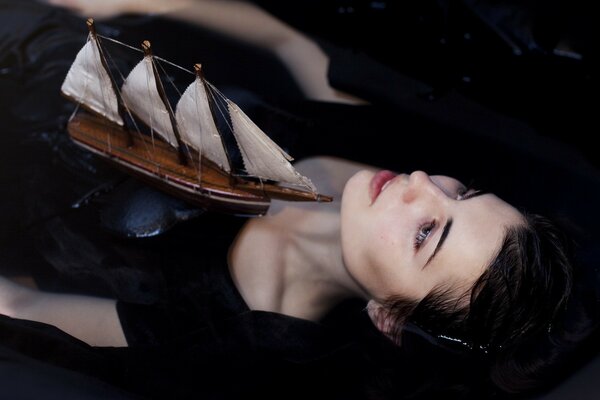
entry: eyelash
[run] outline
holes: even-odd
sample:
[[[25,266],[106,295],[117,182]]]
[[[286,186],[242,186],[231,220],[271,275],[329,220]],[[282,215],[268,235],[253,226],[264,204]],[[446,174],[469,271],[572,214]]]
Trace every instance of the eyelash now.
[[[436,225],[436,221],[430,221],[420,226],[415,237],[414,246],[415,250],[418,250],[429,236],[435,227]],[[481,190],[475,190],[471,184],[463,187],[458,191],[457,196],[457,200],[466,200],[475,195],[481,192]]]
[[[481,192],[481,190],[477,190],[475,189],[470,185],[466,186],[465,186],[458,191],[456,200],[466,200],[475,195]]]
[[[430,221],[420,226],[415,237],[414,246],[415,250],[417,250],[421,247],[423,243],[431,233],[435,227],[436,226],[436,222],[434,221]]]

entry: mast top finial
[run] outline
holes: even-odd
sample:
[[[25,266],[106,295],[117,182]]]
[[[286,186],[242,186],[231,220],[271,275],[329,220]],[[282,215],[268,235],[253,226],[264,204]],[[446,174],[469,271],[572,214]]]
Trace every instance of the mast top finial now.
[[[195,65],[194,63],[194,69],[196,73],[196,74],[200,76],[202,73],[202,65],[200,63],[196,63]]]
[[[87,26],[89,30],[92,34],[95,34],[95,28],[94,19],[92,18],[88,18],[86,21]]]
[[[144,51],[145,55],[151,55],[151,45],[150,41],[146,40],[145,39],[142,43],[142,47]]]

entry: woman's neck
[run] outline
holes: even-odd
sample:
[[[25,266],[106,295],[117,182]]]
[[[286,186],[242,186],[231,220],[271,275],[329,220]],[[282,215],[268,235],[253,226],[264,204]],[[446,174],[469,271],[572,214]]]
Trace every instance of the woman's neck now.
[[[363,291],[347,272],[343,262],[340,240],[340,219],[336,204],[323,204],[312,208],[292,206],[281,209],[277,214],[249,221],[233,243],[230,255],[230,264],[232,276],[240,292],[251,309],[279,312],[288,315],[317,321],[342,300],[353,297],[366,297]]]
[[[292,227],[282,247],[285,253],[282,263],[283,272],[282,277],[283,287],[281,309],[282,313],[315,320],[319,319],[342,300],[353,297],[367,297],[359,286],[348,273],[343,261],[340,237],[339,213],[314,213],[305,217],[304,221]]]
[[[249,221],[232,244],[230,255],[231,274],[240,292],[251,309],[272,311],[312,320],[318,320],[343,299],[354,297],[368,298],[366,293],[349,274],[343,262],[340,234],[340,200],[346,181],[358,171],[369,167],[364,165],[329,157],[316,157],[303,160],[295,164],[296,169],[305,176],[310,176],[314,183],[322,192],[333,196],[335,200],[331,203],[294,203],[273,201],[267,216]]]

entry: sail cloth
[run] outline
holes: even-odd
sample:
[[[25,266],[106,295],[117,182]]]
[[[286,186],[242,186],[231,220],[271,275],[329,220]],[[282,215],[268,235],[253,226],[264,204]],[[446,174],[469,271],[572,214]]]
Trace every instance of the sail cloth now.
[[[236,104],[229,100],[227,100],[228,107],[233,129],[234,136],[240,148],[245,168],[248,174],[262,178],[303,186],[310,188],[313,192],[317,191],[313,183],[306,177],[297,172],[290,163],[293,159],[264,133]]]
[[[177,105],[176,114],[176,119],[180,135],[183,141],[203,155],[215,163],[222,169],[229,173],[231,169],[228,158],[225,151],[222,140],[215,124],[206,91],[205,86],[200,78],[196,77],[195,81],[190,84],[183,94]]]
[[[123,101],[127,108],[143,121],[156,133],[163,138],[174,147],[179,147],[174,133],[169,113],[158,92],[157,85],[153,69],[153,63],[152,56],[146,55],[135,67],[126,78],[121,90],[122,97]]]
[[[74,100],[78,103],[83,104],[100,115],[123,127],[124,123],[118,111],[118,100],[110,77],[103,63],[98,46],[97,40],[90,34],[86,43],[77,55],[62,85],[61,90],[64,94]]]

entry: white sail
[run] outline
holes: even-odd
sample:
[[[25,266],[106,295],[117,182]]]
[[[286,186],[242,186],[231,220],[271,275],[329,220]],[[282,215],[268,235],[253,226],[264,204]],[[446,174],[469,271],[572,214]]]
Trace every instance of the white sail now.
[[[293,159],[273,141],[257,126],[250,119],[236,104],[227,99],[228,106],[233,128],[233,132],[240,149],[246,171],[251,175],[259,177],[307,187],[316,193],[316,188],[309,179],[296,171],[290,163]]]
[[[146,123],[152,130],[158,134],[173,146],[178,147],[177,141],[172,126],[169,113],[158,92],[157,85],[153,70],[153,64],[152,56],[145,56],[143,60],[139,62],[126,78],[121,90],[123,101],[127,108]]]
[[[221,137],[215,124],[209,104],[205,87],[201,80],[198,76],[194,82],[189,85],[178,103],[176,111],[176,120],[181,137],[183,141],[209,159],[214,162],[225,171],[230,172],[230,168],[229,161],[226,154]]]
[[[89,34],[87,42],[77,55],[62,85],[61,90],[65,95],[86,106],[99,114],[121,126],[125,125],[118,111],[118,100],[110,77],[103,64],[97,42],[93,35]]]

